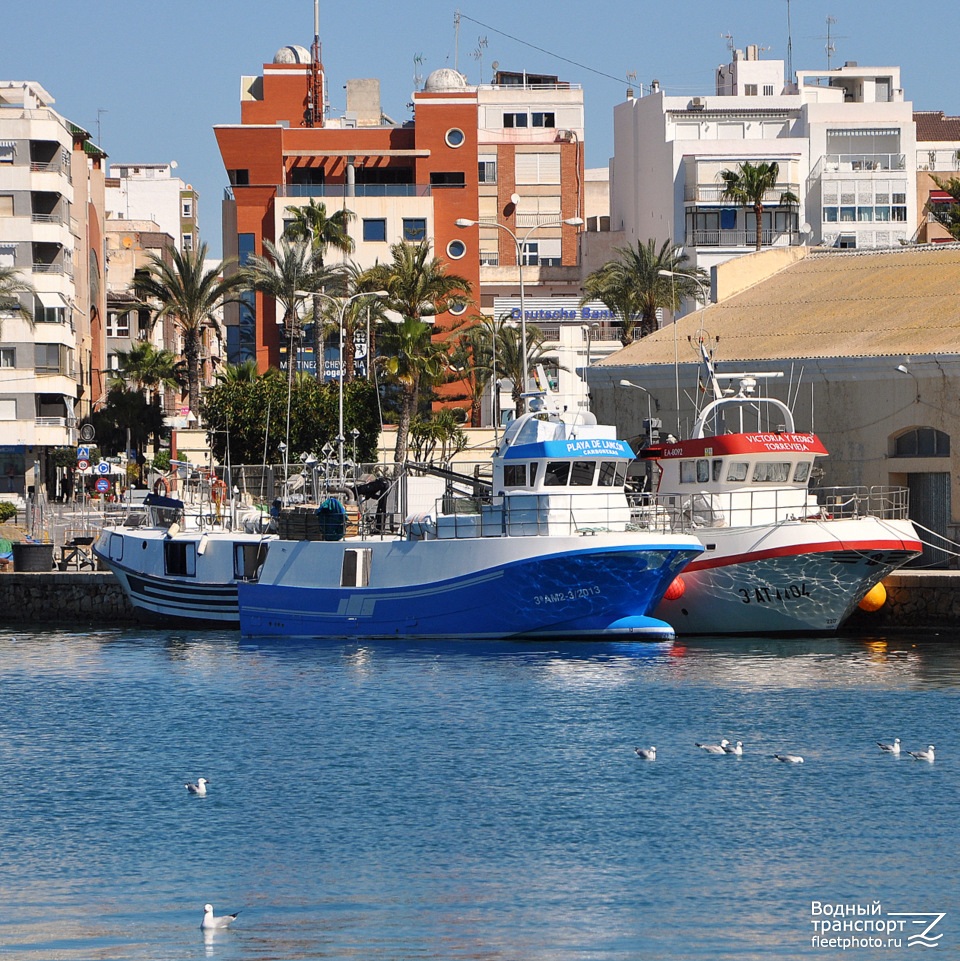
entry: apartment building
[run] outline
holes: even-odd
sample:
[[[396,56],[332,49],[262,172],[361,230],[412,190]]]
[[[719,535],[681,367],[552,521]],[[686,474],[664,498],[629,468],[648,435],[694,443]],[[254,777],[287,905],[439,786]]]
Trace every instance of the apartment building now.
[[[751,46],[717,69],[714,94],[703,96],[670,96],[654,81],[648,94],[619,104],[614,110],[615,154],[611,167],[611,230],[623,230],[629,245],[653,237],[683,245],[693,264],[706,269],[756,249],[756,228],[753,208],[738,207],[723,197],[722,170],[736,170],[741,162],[777,162],[780,180],[765,198],[760,240],[763,247],[809,245],[863,249],[887,247],[912,239],[918,222],[916,179],[916,127],[910,102],[905,100],[898,67],[861,66],[851,62],[827,71],[800,71],[785,80],[783,60],[761,60],[757,46]],[[799,199],[799,205],[783,202],[788,193]]]
[[[53,110],[54,98],[38,83],[31,81],[0,81],[0,261],[33,285],[36,294],[23,300],[33,315],[33,326],[11,311],[0,311],[2,342],[0,349],[0,454],[6,462],[5,479],[14,492],[22,494],[36,481],[35,464],[46,477],[46,452],[51,448],[74,445],[78,438],[78,425],[104,391],[106,287],[104,281],[104,152],[92,142],[88,133]]]
[[[520,292],[520,281],[537,293],[577,295],[579,288],[577,226],[562,222],[583,218],[583,97],[580,88],[555,78],[499,71],[490,85],[472,86],[455,69],[436,69],[412,97],[413,119],[400,122],[383,113],[377,79],[350,80],[346,85],[346,111],[342,117],[329,117],[314,105],[323,103],[326,80],[318,55],[300,47],[284,47],[258,76],[241,78],[240,123],[214,127],[230,186],[224,206],[224,253],[243,259],[281,236],[292,207],[322,200],[329,213],[344,207],[354,214],[349,228],[356,247],[349,257],[362,267],[387,259],[391,242],[430,240],[435,254],[474,285],[476,308],[492,314],[496,297]],[[256,357],[260,367],[285,366],[285,350],[273,303],[251,294],[243,307],[226,312],[230,362]],[[441,337],[464,318],[448,314],[437,317],[436,336]],[[325,369],[336,375],[336,348]],[[311,370],[312,358],[304,356],[299,368]],[[326,261],[335,263],[340,255],[330,250]]]

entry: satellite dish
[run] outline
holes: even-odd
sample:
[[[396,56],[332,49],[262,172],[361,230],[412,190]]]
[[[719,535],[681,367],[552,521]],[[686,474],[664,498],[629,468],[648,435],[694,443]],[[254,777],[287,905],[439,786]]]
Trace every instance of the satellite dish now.
[[[122,240],[122,246],[129,249],[133,244],[133,238],[129,236],[125,236]]]
[[[514,206],[518,205],[521,198],[518,193],[512,193],[510,197],[510,201]]]
[[[498,60],[494,60],[491,64],[491,68],[494,73],[498,70],[500,65]]]
[[[800,228],[800,233],[805,236],[809,236],[812,232],[812,228],[810,224],[804,221]]]

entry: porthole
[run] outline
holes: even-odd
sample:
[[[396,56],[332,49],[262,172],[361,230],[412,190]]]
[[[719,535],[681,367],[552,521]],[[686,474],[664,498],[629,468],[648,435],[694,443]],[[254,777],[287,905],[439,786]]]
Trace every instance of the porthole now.
[[[446,248],[447,255],[454,260],[463,258],[466,252],[466,245],[462,240],[454,239],[449,242]]]
[[[445,135],[445,143],[452,148],[457,148],[463,145],[465,141],[465,134],[460,128],[450,128]]]
[[[458,316],[464,313],[467,309],[467,303],[459,303],[449,307],[448,311],[451,315]]]

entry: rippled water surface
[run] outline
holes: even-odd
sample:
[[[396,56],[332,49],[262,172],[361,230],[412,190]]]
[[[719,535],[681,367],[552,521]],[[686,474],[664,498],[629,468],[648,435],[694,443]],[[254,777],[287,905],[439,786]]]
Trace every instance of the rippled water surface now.
[[[808,640],[700,640],[673,645],[329,645],[301,647],[246,644],[236,634],[140,632],[0,632],[0,954],[21,959],[461,959],[503,961],[852,957],[893,958],[925,953],[907,946],[910,918],[900,947],[814,947],[811,902],[881,905],[884,918],[894,912],[943,912],[937,956],[960,957],[960,642],[945,636]],[[882,755],[874,742],[898,737],[912,750],[936,744],[935,764]],[[198,926],[206,900],[220,913],[241,911],[233,928],[204,939]],[[744,741],[744,757],[708,756],[693,744],[725,737]],[[183,784],[202,775],[212,782],[207,798],[189,797]],[[632,749],[641,744],[659,749],[656,762],[641,762]],[[801,753],[803,765],[778,764],[773,752]]]

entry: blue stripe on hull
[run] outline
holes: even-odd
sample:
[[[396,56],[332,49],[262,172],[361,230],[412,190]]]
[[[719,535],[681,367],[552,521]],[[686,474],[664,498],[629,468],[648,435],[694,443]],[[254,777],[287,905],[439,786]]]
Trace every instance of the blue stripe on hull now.
[[[142,611],[158,618],[205,622],[215,622],[221,625],[236,625],[239,620],[236,583],[224,584],[195,583],[139,574],[115,566],[114,570],[123,584],[132,605]]]
[[[239,584],[240,630],[248,636],[315,636],[379,638],[464,638],[637,635],[660,639],[673,637],[672,627],[648,616],[680,568],[697,552],[678,549],[612,547],[537,557],[502,565],[482,572],[401,589],[365,588],[284,587],[260,583]]]

